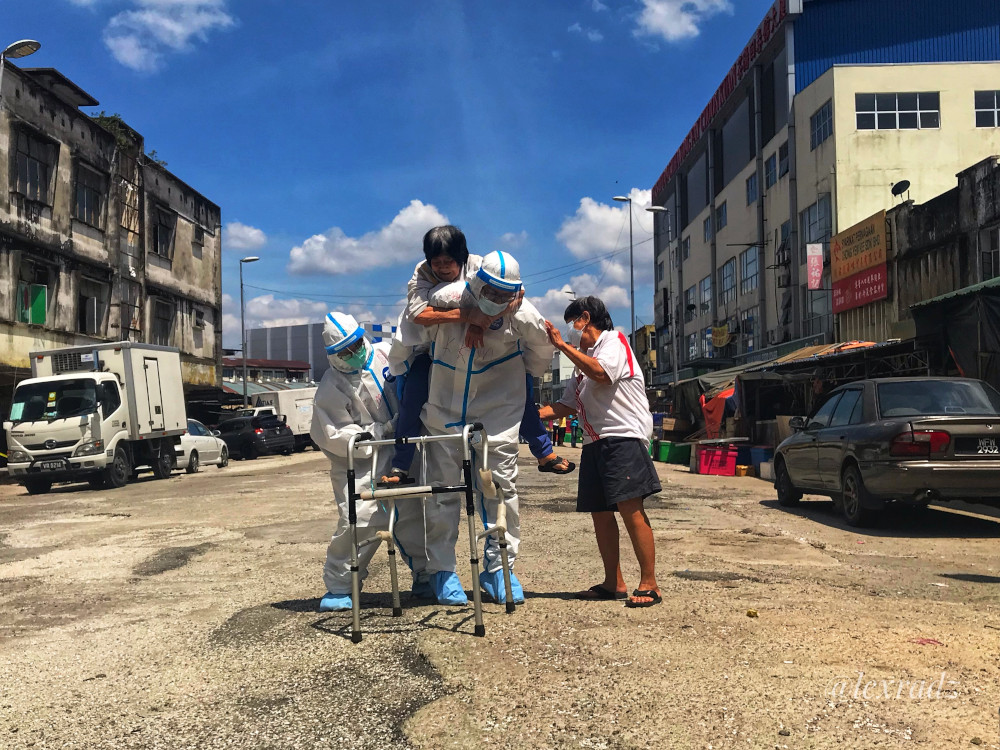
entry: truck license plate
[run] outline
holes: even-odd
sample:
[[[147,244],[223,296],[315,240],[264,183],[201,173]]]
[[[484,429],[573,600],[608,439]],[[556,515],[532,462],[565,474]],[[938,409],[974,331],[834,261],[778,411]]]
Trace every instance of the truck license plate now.
[[[62,470],[66,464],[61,460],[57,460],[55,461],[44,461],[40,463],[40,469],[44,471],[49,470]]]

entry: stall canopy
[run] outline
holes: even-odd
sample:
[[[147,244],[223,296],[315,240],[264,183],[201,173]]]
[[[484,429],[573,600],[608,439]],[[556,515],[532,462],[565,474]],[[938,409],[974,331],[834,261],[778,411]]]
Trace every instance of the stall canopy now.
[[[1000,388],[1000,277],[915,304],[910,308],[914,318],[918,338],[925,339],[953,361],[960,375],[982,379]]]

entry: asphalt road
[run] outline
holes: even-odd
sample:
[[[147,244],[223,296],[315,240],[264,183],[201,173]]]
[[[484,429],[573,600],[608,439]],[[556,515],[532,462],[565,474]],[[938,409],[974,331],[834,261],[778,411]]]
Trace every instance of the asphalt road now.
[[[860,531],[845,526],[827,501],[806,502],[792,512],[775,505],[772,487],[757,479],[692,476],[685,469],[658,464],[665,490],[647,503],[654,528],[663,605],[643,610],[625,609],[620,602],[577,602],[572,594],[598,581],[601,569],[589,517],[573,512],[576,477],[538,473],[530,459],[521,459],[522,551],[517,568],[529,599],[513,616],[486,604],[486,638],[472,637],[472,610],[404,600],[403,618],[389,617],[388,572],[381,552],[362,596],[365,640],[351,644],[348,614],[318,614],[323,556],[336,513],[323,456],[310,453],[263,459],[103,492],[76,485],[31,498],[15,485],[0,487],[0,748],[302,748],[581,747],[586,748],[945,747],[1000,747],[1000,575],[998,514],[978,508],[889,516],[878,528]],[[637,568],[623,534],[623,559],[629,586],[637,584]],[[466,560],[467,539],[459,537],[459,561]]]

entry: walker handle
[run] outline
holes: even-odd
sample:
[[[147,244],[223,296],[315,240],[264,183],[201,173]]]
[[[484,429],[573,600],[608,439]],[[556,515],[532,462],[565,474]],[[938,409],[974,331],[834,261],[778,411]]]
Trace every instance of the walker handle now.
[[[474,431],[481,431],[484,429],[484,425],[480,422],[476,422],[471,425],[471,430]]]
[[[356,436],[356,442],[368,441],[374,439],[374,437],[371,433],[367,432],[363,432]]]

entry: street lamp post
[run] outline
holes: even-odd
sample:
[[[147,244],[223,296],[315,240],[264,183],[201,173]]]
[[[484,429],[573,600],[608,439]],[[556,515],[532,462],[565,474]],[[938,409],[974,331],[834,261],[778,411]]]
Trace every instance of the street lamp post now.
[[[670,333],[671,347],[671,355],[673,363],[673,383],[676,387],[678,379],[677,331],[675,327],[678,322],[675,308],[673,304],[671,276],[673,269],[672,259],[668,253],[668,265],[666,290],[667,296],[668,314],[670,318],[667,322]],[[665,214],[667,218],[667,237],[668,249],[671,241],[670,226],[670,210],[660,206],[652,206],[645,209],[650,212],[656,214]]]
[[[634,334],[636,329],[635,310],[634,281],[633,248],[632,206],[632,201],[630,197],[626,196],[614,196],[612,200],[628,203],[629,217],[630,241],[629,251],[630,281],[630,299],[631,331],[630,340],[633,346],[635,346]]]
[[[0,55],[0,108],[2,108],[2,86],[3,74],[6,59],[15,59],[27,56],[34,53],[40,48],[41,44],[35,40],[26,39],[15,42],[4,48]]]
[[[259,256],[249,256],[244,258],[240,259],[240,285],[241,307],[241,352],[243,360],[243,406],[245,410],[248,405],[247,382],[248,378],[247,357],[247,345],[245,321],[245,309],[243,275],[243,264],[259,261]]]

